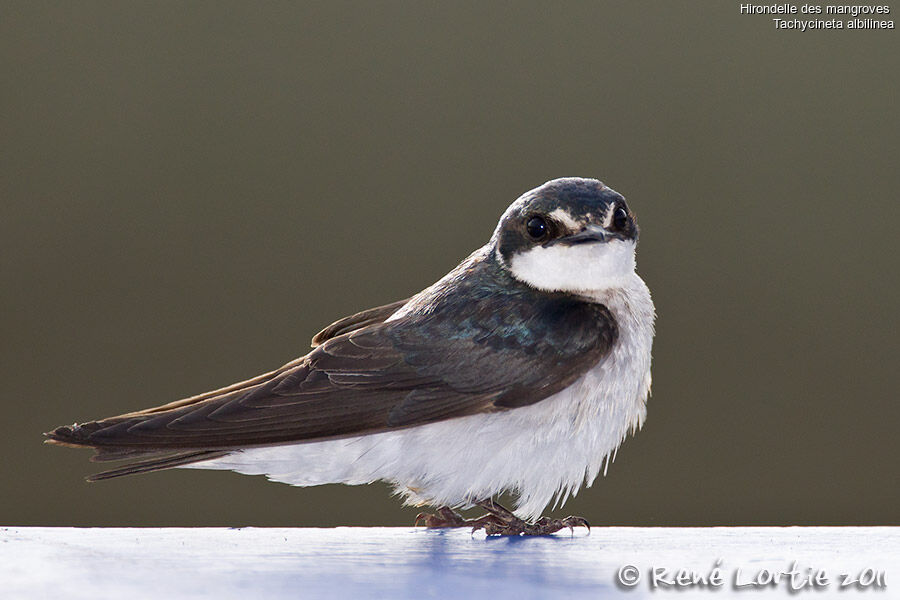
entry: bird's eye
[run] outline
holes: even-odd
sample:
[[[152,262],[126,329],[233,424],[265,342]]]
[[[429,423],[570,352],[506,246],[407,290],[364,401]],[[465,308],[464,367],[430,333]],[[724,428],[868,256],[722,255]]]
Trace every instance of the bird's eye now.
[[[615,209],[615,211],[613,215],[612,224],[615,229],[620,231],[626,228],[628,221],[628,215],[625,209],[621,205]]]
[[[534,239],[539,239],[543,237],[547,234],[547,225],[543,218],[539,216],[533,216],[527,221],[526,226],[527,232],[530,237]]]

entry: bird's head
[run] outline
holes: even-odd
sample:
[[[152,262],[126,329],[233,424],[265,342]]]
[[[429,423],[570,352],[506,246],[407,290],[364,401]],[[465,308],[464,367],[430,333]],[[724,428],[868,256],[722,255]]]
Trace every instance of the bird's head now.
[[[564,178],[552,180],[522,195],[503,214],[492,238],[498,262],[516,279],[541,290],[580,293],[601,291],[618,285],[634,272],[638,228],[623,196],[594,179]]]

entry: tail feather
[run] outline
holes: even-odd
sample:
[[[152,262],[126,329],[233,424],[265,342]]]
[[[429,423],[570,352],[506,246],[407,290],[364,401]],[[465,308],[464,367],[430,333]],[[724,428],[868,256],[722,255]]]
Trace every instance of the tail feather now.
[[[140,448],[116,446],[99,446],[90,440],[90,435],[108,425],[108,421],[104,423],[92,422],[79,425],[63,426],[44,434],[48,439],[44,443],[72,447],[89,447],[95,449],[95,455],[91,458],[91,462],[103,462],[120,460],[139,459],[116,468],[88,476],[85,480],[93,482],[127,475],[151,472],[185,465],[221,457],[233,451],[229,449],[193,449],[183,450]]]
[[[185,465],[221,457],[227,455],[230,451],[220,450],[202,450],[185,452],[169,453],[146,460],[132,462],[115,469],[105,471],[88,476],[87,481],[91,482],[109,479],[128,475],[146,473]]]

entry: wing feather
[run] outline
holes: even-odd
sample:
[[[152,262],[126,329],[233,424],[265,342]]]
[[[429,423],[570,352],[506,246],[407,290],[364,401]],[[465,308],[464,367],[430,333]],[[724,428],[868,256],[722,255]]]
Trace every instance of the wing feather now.
[[[338,320],[319,332],[312,338],[311,345],[315,347],[334,337],[357,330],[372,324],[383,322],[392,315],[411,299],[407,298],[360,312]]]
[[[419,298],[419,303],[432,302],[395,320],[385,322],[406,300],[356,314],[321,331],[312,342],[317,345],[309,354],[267,374],[222,389],[150,409],[57,429],[47,434],[51,443],[98,448],[98,460],[147,456],[149,460],[126,466],[102,477],[142,472],[202,461],[238,448],[329,439],[380,432],[484,412],[506,410],[535,403],[568,386],[607,354],[617,335],[616,323],[605,307],[562,294],[537,294],[523,287],[497,286],[490,292],[458,281],[456,297]]]

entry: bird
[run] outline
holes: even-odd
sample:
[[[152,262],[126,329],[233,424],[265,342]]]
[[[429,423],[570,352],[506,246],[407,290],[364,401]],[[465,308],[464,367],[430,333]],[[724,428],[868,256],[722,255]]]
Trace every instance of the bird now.
[[[389,483],[408,505],[435,508],[416,517],[428,527],[471,527],[491,535],[544,535],[589,524],[581,517],[552,518],[539,516],[552,502],[559,507],[608,468],[625,438],[643,426],[651,385],[651,359],[656,313],[647,285],[636,272],[637,223],[623,196],[596,179],[569,177],[552,180],[519,196],[503,213],[489,241],[434,284],[408,298],[360,312],[336,321],[312,337],[311,351],[277,369],[233,385],[152,408],[58,428],[44,434],[50,444],[95,449],[92,461],[128,460],[125,465],[87,477],[91,481],[178,467],[237,471],[292,485]],[[479,507],[486,511],[482,517],[466,520],[458,511]],[[513,510],[502,506],[495,499],[504,492],[515,497]]]

